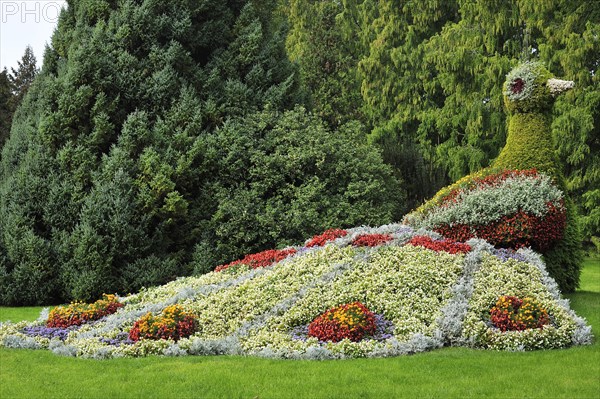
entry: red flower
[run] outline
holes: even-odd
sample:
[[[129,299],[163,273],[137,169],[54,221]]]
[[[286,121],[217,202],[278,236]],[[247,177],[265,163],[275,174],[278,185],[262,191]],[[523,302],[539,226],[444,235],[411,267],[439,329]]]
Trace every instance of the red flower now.
[[[234,266],[241,265],[245,265],[253,269],[269,266],[286,258],[296,253],[296,249],[290,248],[291,249],[277,250],[267,250],[256,254],[246,255],[243,259],[235,261],[225,265],[216,266],[215,271],[219,272]]]
[[[342,305],[327,311],[316,318],[309,324],[308,331],[308,336],[317,338],[321,341],[325,341],[338,342],[344,339],[348,339],[354,342],[358,342],[366,335],[373,335],[376,330],[375,315],[360,302],[356,302],[348,304]]]
[[[373,247],[381,245],[390,241],[394,238],[390,235],[386,234],[364,234],[355,238],[352,243],[353,246],[362,247],[366,246]]]
[[[315,236],[306,244],[306,247],[322,246],[329,242],[341,237],[347,236],[347,231],[340,229],[328,229],[323,234]]]
[[[546,310],[540,306],[538,302],[531,298],[527,298],[521,299],[514,296],[501,296],[490,310],[490,319],[493,325],[503,332],[510,331],[521,331],[533,328],[541,328],[545,325],[550,323],[550,319]]]
[[[415,236],[407,243],[414,246],[419,246],[427,248],[433,250],[437,252],[442,251],[450,253],[450,254],[465,253],[469,252],[472,248],[467,244],[456,242],[449,240],[434,240],[428,236]]]

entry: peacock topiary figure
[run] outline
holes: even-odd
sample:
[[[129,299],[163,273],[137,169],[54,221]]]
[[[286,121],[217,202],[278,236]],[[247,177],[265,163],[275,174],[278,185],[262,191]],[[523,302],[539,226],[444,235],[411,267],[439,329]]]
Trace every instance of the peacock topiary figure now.
[[[407,218],[415,225],[434,226],[437,232],[397,224],[347,229],[330,229],[296,246],[250,254],[204,275],[185,277],[120,298],[111,296],[116,311],[90,323],[56,323],[52,313],[43,312],[36,322],[0,323],[0,348],[47,348],[60,355],[100,358],[157,355],[245,355],[291,359],[336,359],[354,357],[389,357],[436,349],[446,345],[513,351],[561,348],[592,343],[591,327],[563,301],[539,254],[527,248],[516,250],[495,247],[531,247],[545,251],[556,279],[567,289],[575,287],[578,273],[578,236],[572,220],[572,206],[565,195],[564,183],[551,148],[548,111],[554,95],[573,84],[549,80],[550,74],[537,63],[523,65],[510,74],[505,89],[511,120],[508,142],[495,164],[448,187]],[[59,311],[63,316],[94,305],[74,304]],[[476,235],[489,241],[470,238]],[[439,237],[440,231],[451,239]]]
[[[484,238],[497,247],[508,248],[530,247],[544,254],[549,273],[556,280],[563,291],[573,291],[578,285],[582,259],[581,236],[578,228],[576,209],[571,199],[567,196],[565,179],[555,153],[551,132],[551,112],[555,97],[574,87],[574,82],[557,79],[539,62],[524,62],[509,72],[503,87],[504,101],[509,118],[507,142],[491,166],[463,178],[455,183],[440,190],[434,197],[406,216],[404,222],[414,227],[432,229],[449,238],[462,241],[473,237]]]

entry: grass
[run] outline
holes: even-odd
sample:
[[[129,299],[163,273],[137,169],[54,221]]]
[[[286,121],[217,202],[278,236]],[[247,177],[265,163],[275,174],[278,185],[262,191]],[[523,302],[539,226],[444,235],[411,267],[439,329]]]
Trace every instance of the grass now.
[[[0,349],[0,398],[127,398],[131,397],[160,398],[384,398],[411,397],[490,397],[600,398],[600,344],[596,342],[590,346],[558,350],[517,353],[481,351],[462,348],[449,348],[411,356],[387,359],[362,359],[324,362],[272,360],[228,356],[206,357],[119,359],[99,361],[59,357],[47,351]],[[581,289],[568,296],[576,313],[587,318],[597,337],[600,331],[600,259],[588,259],[583,269]],[[35,320],[41,308],[0,308],[0,320]]]

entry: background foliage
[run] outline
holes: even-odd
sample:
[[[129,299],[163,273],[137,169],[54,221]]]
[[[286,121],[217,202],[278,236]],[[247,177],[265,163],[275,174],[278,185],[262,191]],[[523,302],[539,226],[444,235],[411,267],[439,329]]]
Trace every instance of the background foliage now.
[[[600,80],[597,73],[600,62],[600,3],[581,0],[452,1],[344,0],[340,2],[303,1],[302,13],[297,10],[299,2],[290,0],[290,55],[296,56],[304,79],[317,86],[310,91],[319,99],[344,83],[348,91],[336,94],[335,111],[343,111],[345,104],[353,104],[359,117],[372,128],[370,138],[382,148],[386,162],[394,166],[408,193],[409,206],[414,207],[435,193],[441,186],[490,164],[504,144],[506,136],[506,116],[502,100],[502,84],[508,71],[522,59],[539,59],[558,77],[575,81],[575,89],[558,100],[554,108],[553,134],[568,186],[582,213],[582,223],[587,239],[599,235],[600,138]],[[326,37],[343,41],[336,52],[325,53]],[[331,54],[332,59],[323,60],[324,54]]]

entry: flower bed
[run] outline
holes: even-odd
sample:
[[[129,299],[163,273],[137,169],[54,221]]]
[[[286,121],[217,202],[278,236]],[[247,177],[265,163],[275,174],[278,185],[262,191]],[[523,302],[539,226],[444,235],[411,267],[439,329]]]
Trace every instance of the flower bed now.
[[[134,324],[129,333],[129,339],[134,342],[144,339],[158,340],[159,339],[170,339],[176,341],[182,338],[190,336],[197,330],[198,324],[195,315],[187,311],[180,305],[170,305],[162,311],[160,315],[156,316],[149,312],[137,321]]]
[[[209,338],[223,337],[232,333],[246,322],[250,322],[293,293],[332,270],[336,264],[350,262],[354,255],[355,250],[351,247],[339,248],[332,246],[328,246],[319,251],[308,253],[301,257],[296,257],[278,267],[269,270],[251,279],[245,280],[241,284],[225,288],[211,295],[185,300],[183,304],[194,310],[198,315],[201,326],[200,330],[201,336]]]
[[[216,266],[215,272],[220,272],[236,266],[246,266],[251,269],[269,266],[286,258],[296,253],[296,250],[292,248],[280,250],[267,250],[256,254],[246,255],[243,259],[235,261],[225,265]]]
[[[78,326],[72,326],[64,328],[62,327],[31,326],[30,326],[23,328],[23,333],[31,337],[40,337],[50,339],[56,338],[62,340],[62,341],[66,340],[70,332],[76,330]]]
[[[87,304],[79,302],[75,302],[67,306],[59,306],[51,310],[48,318],[46,322],[46,327],[61,328],[66,328],[72,326],[77,326],[92,321],[97,320],[103,317],[114,313],[124,305],[120,303],[115,295],[110,295],[104,294],[102,299],[92,304]]]
[[[433,250],[437,252],[442,251],[452,254],[465,253],[469,252],[472,248],[467,244],[461,243],[446,239],[439,240],[435,240],[428,236],[415,236],[407,243],[414,246],[418,246]]]
[[[416,236],[413,230],[398,224],[372,229],[364,227],[350,230],[334,244],[301,250],[275,267],[229,268],[228,272],[184,278],[123,298],[126,307],[91,323],[62,327],[46,327],[46,316],[33,323],[0,323],[0,343],[6,347],[27,348],[49,348],[58,354],[99,358],[148,355],[223,354],[312,359],[395,356],[433,349],[448,344],[512,350],[562,347],[590,342],[591,334],[588,326],[562,302],[553,281],[547,275],[539,257],[529,250],[495,249],[482,240],[472,240],[467,244]],[[503,295],[524,298],[519,308],[526,314],[512,318],[525,323],[514,330],[509,324],[511,320],[489,312]],[[354,237],[379,235],[391,235],[394,240],[358,249],[352,244]],[[538,313],[531,312],[526,298],[535,298]],[[355,309],[356,320],[345,323],[350,309]],[[530,316],[537,321],[533,329],[526,324]],[[501,302],[496,306],[498,312],[507,310]],[[547,312],[549,323],[541,322],[545,320],[543,311]],[[63,309],[55,311],[53,315],[66,313]],[[112,303],[117,299],[108,297],[106,302]],[[352,330],[358,324],[362,330]]]
[[[531,247],[544,252],[563,237],[566,223],[566,210],[564,204],[564,196],[561,190],[552,183],[552,178],[533,170],[506,170],[488,175],[475,176],[462,182],[443,192],[428,204],[407,216],[405,220],[413,226],[432,229],[447,238],[457,241],[465,241],[473,237],[482,238],[496,246],[511,248]]]
[[[557,348],[569,346],[574,342],[589,342],[591,335],[583,320],[577,317],[568,308],[568,303],[563,302],[555,285],[548,287],[543,283],[548,277],[539,258],[528,255],[528,262],[511,259],[502,260],[490,254],[483,257],[480,269],[474,274],[473,293],[469,300],[468,310],[463,326],[463,334],[466,340],[476,347],[503,350],[524,350]],[[520,306],[513,298],[536,298],[524,300]]]
[[[462,254],[451,255],[445,252],[438,253],[410,245],[401,246],[387,245],[373,249],[367,261],[360,254],[346,271],[337,275],[334,280],[315,285],[281,315],[275,315],[252,334],[242,340],[242,346],[245,351],[261,354],[266,343],[275,351],[285,357],[292,357],[320,347],[334,357],[352,356],[357,357],[378,353],[382,356],[390,356],[402,350],[394,346],[399,343],[414,342],[422,351],[442,345],[436,338],[437,319],[440,315],[440,309],[451,297],[450,287],[455,284],[461,272],[464,259]],[[308,336],[307,326],[314,318],[341,303],[352,303],[357,300],[372,311],[383,325],[370,339],[354,342],[347,340],[336,342],[322,342],[317,338]],[[375,339],[381,331],[381,340]]]
[[[323,246],[327,243],[347,235],[347,231],[340,229],[330,229],[319,235],[315,236],[307,242],[305,246],[309,248],[317,246]]]
[[[556,242],[562,238],[566,222],[565,209],[561,203],[559,208],[550,203],[547,204],[547,214],[543,217],[533,216],[521,211],[513,215],[503,216],[498,220],[485,225],[471,225],[458,223],[452,224],[442,224],[434,230],[449,239],[466,241],[471,238],[476,237],[484,239],[496,246],[513,248],[532,247],[542,251],[549,249]]]
[[[386,319],[384,315],[373,313],[375,326],[373,334],[361,337],[365,339],[382,342],[393,338],[394,330],[395,328],[392,322]],[[309,328],[310,324],[294,327],[291,332],[291,336],[293,340],[299,340],[305,342],[312,337],[309,334]],[[330,340],[319,340],[319,344],[325,345],[329,342],[334,342]],[[320,337],[314,337],[318,339]]]
[[[547,312],[535,299],[526,297],[522,299],[515,296],[501,296],[496,303],[490,310],[490,320],[494,326],[504,332],[509,331],[520,331],[533,328],[541,328],[545,325],[549,324],[550,320]]]
[[[394,238],[388,234],[362,234],[354,239],[352,242],[352,245],[358,247],[374,247],[382,245],[391,241]]]
[[[518,252],[512,249],[501,248],[497,249],[493,249],[492,254],[502,261],[506,261],[510,259],[514,259],[523,262],[527,262],[527,258]]]
[[[366,336],[372,335],[376,332],[375,315],[360,302],[355,302],[333,308],[320,315],[311,322],[308,327],[308,336],[317,338],[320,341],[325,341],[338,342],[345,338],[356,343],[361,340]]]
[[[466,181],[458,187],[453,188],[446,194],[440,198],[441,206],[459,202],[459,197],[467,193],[476,189],[497,188],[503,188],[506,180],[508,179],[531,178],[536,179],[538,176],[538,172],[534,169],[530,169],[528,170],[503,170],[497,173],[493,173],[488,175],[476,175],[471,179]]]

